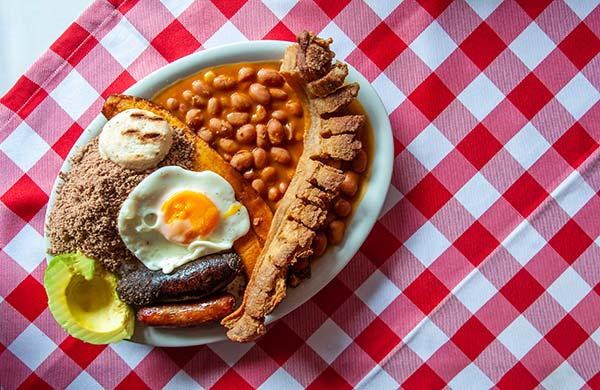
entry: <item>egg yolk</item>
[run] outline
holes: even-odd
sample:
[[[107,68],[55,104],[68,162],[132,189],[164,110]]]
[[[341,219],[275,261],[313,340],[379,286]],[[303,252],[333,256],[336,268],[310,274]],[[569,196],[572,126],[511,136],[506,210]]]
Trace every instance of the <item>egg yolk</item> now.
[[[219,210],[211,200],[204,194],[187,190],[176,193],[164,202],[161,208],[166,223],[175,227],[173,234],[174,241],[189,243],[199,237],[204,237],[210,234],[219,224],[220,216]]]

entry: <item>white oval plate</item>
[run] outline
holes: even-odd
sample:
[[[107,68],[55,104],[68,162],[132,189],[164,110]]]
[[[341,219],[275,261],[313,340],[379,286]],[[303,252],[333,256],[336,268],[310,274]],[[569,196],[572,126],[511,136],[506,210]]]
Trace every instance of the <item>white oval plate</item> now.
[[[374,155],[371,162],[366,191],[346,231],[344,240],[340,246],[332,247],[319,259],[312,264],[312,278],[303,281],[298,287],[289,289],[286,297],[272,314],[265,319],[267,323],[277,320],[298,307],[314,295],[337,275],[357,252],[372,228],[381,210],[390,184],[393,162],[393,139],[388,115],[379,97],[368,81],[355,69],[349,65],[348,82],[357,82],[361,85],[358,98],[366,111],[374,132]],[[279,60],[290,43],[282,41],[251,41],[231,44],[205,50],[182,58],[152,73],[132,86],[124,93],[150,99],[157,92],[174,82],[208,67],[237,62]],[[183,329],[168,329],[147,327],[137,324],[132,341],[158,346],[188,346],[205,344],[226,339],[225,330],[222,326],[215,324]],[[99,134],[106,120],[101,113],[81,135],[60,170],[66,173],[70,168],[70,159],[75,152]],[[46,219],[53,204],[59,179],[57,179],[51,193],[47,210]]]

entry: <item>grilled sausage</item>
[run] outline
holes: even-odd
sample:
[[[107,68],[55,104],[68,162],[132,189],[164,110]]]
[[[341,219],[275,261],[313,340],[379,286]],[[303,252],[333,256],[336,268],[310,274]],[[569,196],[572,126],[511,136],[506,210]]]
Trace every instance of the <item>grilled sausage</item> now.
[[[188,327],[200,325],[208,322],[218,320],[231,313],[235,305],[235,298],[230,294],[226,293],[218,296],[206,298],[196,302],[165,304],[140,308],[137,313],[137,320],[144,324],[149,326],[166,327]]]
[[[177,301],[192,298],[200,298],[216,292],[230,283],[241,270],[241,260],[237,253],[222,253],[206,256],[177,268],[171,274],[165,274],[161,270],[155,271],[149,270],[140,261],[136,269],[121,273],[123,277],[118,281],[117,292],[120,298],[127,303],[138,306],[150,305],[158,302]]]

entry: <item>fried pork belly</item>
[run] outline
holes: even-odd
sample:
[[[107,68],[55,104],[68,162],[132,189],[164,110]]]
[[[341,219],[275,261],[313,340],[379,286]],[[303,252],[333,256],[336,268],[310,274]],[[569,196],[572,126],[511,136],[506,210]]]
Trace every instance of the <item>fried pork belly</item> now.
[[[318,230],[325,226],[332,203],[339,195],[344,176],[343,172],[327,164],[334,160],[352,161],[362,147],[358,134],[366,119],[361,115],[337,115],[357,96],[359,87],[356,83],[344,85],[348,70],[346,65],[339,63],[331,65],[335,54],[329,49],[332,39],[323,39],[305,31],[298,36],[297,43],[292,45],[286,50],[280,71],[304,89],[308,98],[307,105],[311,124],[305,133],[303,153],[299,160],[295,174],[274,216],[268,236],[245,291],[243,303],[238,309],[223,320],[222,324],[229,328],[227,335],[232,340],[240,342],[251,341],[265,333],[264,320],[285,297],[288,268],[297,262],[304,261],[313,255],[312,244]]]

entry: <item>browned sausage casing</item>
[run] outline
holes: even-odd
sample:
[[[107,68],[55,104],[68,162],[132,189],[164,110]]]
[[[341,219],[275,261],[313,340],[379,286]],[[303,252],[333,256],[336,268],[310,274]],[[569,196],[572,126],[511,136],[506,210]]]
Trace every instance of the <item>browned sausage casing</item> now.
[[[207,298],[199,301],[183,303],[166,304],[154,306],[143,307],[138,310],[137,315],[137,320],[148,326],[165,327],[191,327],[218,320],[231,313],[235,305],[235,298],[230,294],[224,294]]]
[[[241,259],[234,251],[229,253],[220,253],[206,256],[176,268],[171,274],[164,274],[161,270],[151,271],[139,261],[135,270],[127,270],[122,273],[122,278],[118,281],[117,292],[120,298],[127,303],[138,306],[144,306],[154,304],[159,302],[188,300],[190,297],[199,298],[206,296],[218,291],[231,282],[241,270]]]

